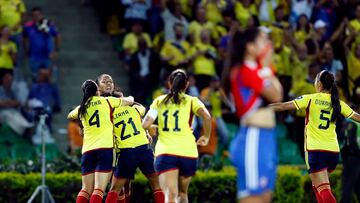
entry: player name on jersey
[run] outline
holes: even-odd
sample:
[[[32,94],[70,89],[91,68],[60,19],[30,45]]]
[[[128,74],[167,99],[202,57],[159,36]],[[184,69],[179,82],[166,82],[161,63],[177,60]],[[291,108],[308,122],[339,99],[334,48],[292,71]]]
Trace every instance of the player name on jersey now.
[[[114,119],[120,118],[122,116],[127,115],[130,113],[128,112],[130,111],[126,110],[115,114],[114,117]]]
[[[88,104],[87,105],[87,109],[89,107],[93,107],[99,105],[101,105],[101,101],[99,100],[95,101],[88,102],[90,103]]]
[[[331,103],[328,101],[327,101],[316,99],[315,102],[315,104],[325,106],[331,106]]]

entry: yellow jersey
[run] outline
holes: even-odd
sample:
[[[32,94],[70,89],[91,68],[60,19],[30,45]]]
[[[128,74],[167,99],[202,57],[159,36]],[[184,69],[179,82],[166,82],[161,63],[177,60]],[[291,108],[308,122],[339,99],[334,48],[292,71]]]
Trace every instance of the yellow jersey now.
[[[0,27],[5,25],[10,27],[12,30],[15,26],[19,25],[17,29],[13,32],[15,33],[19,33],[22,31],[21,20],[21,15],[26,11],[24,3],[22,0],[0,0]]]
[[[138,39],[140,38],[133,33],[128,33],[124,38],[123,44],[123,48],[129,50],[130,54],[134,54],[138,49]],[[141,36],[146,42],[148,46],[148,47],[152,47],[151,39],[149,35],[146,33],[142,33]]]
[[[110,97],[106,97],[93,96],[88,102],[86,111],[85,115],[80,117],[81,122],[83,127],[83,135],[84,133],[82,152],[83,154],[88,151],[101,148],[113,148],[114,146],[113,125],[111,113],[112,113],[112,109],[121,106],[122,102],[121,98]],[[72,111],[68,114],[68,119],[78,119],[79,106]]]
[[[335,132],[336,124],[333,122],[331,122],[331,117],[333,110],[331,103],[331,95],[326,93],[315,93],[301,96],[294,100],[293,102],[297,110],[302,109],[306,109],[305,130],[305,138],[304,149],[305,151],[318,150],[330,151],[335,152],[339,152],[339,148],[336,131]],[[340,100],[341,110],[341,114],[347,118],[349,118],[355,113],[347,104]]]
[[[123,106],[115,109],[113,114],[114,124],[114,132],[116,139],[116,145],[118,149],[127,148],[134,148],[143,145],[148,144],[149,142],[146,136],[146,132],[142,127],[142,118],[145,113],[145,107],[138,105],[134,105],[132,106]]]
[[[158,130],[159,136],[156,144],[155,151],[155,156],[158,156],[162,154],[168,154],[193,158],[197,158],[198,154],[196,142],[191,126],[193,117],[197,112],[200,108],[205,108],[204,104],[196,97],[193,97],[186,94],[180,94],[181,102],[180,104],[175,104],[170,100],[168,104],[163,103],[166,95],[158,96],[153,102],[150,107],[151,111],[155,110],[157,112],[158,124]]]
[[[208,57],[204,55],[200,55],[196,57],[195,57],[193,61],[193,74],[198,75],[203,74],[201,75],[215,76],[216,74],[216,68],[215,59]],[[190,54],[191,56],[196,55],[198,51],[206,52],[210,54],[215,57],[217,57],[217,50],[212,45],[208,44],[200,43],[196,43],[190,50]]]
[[[9,41],[5,44],[2,44],[0,41],[0,68],[9,69],[13,69],[14,67],[14,63],[11,55],[9,54],[11,53],[15,53],[17,52],[17,48],[15,43],[11,41]]]
[[[219,0],[215,2],[215,1],[202,0],[200,3],[201,6],[205,6],[206,11],[206,17],[207,19],[215,24],[222,23],[223,21],[222,11],[226,9],[227,4],[226,0]]]
[[[201,24],[197,21],[193,20],[189,25],[189,34],[193,36],[194,38],[194,42],[197,43],[201,42],[201,32],[204,30],[208,30],[211,34],[213,36],[215,32],[215,26],[212,22],[208,21],[206,23],[202,24]]]
[[[172,59],[168,61],[169,64],[173,66],[178,66],[180,62],[184,61],[189,53],[190,48],[190,44],[186,41],[184,40],[180,42],[170,41],[166,41],[164,45],[161,50],[160,55],[163,57],[167,57],[172,56]]]

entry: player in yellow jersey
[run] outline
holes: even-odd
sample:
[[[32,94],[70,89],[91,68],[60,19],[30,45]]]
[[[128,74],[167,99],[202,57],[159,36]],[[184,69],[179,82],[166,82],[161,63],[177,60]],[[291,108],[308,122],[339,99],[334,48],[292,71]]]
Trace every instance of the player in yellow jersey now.
[[[339,159],[339,147],[335,130],[337,118],[342,115],[355,121],[360,122],[360,115],[352,110],[347,104],[340,100],[336,86],[334,75],[328,71],[322,71],[317,76],[315,82],[315,88],[317,93],[313,94],[303,95],[292,101],[284,103],[279,103],[271,104],[272,108],[276,111],[295,110],[306,109],[305,130],[305,141],[304,146],[306,163],[308,168],[309,174],[312,181],[314,193],[316,194],[317,201],[323,203],[335,203],[336,199],[331,192],[328,174],[335,169]]]
[[[80,120],[82,124],[84,137],[82,151],[81,163],[82,177],[82,188],[77,197],[77,203],[84,203],[89,201],[89,197],[91,203],[97,203],[102,201],[103,192],[107,185],[112,174],[113,152],[114,145],[113,128],[113,124],[111,118],[112,109],[118,107],[133,104],[133,97],[121,98],[122,99],[111,97],[106,98],[99,95],[98,87],[94,81],[90,80],[87,80],[83,83],[82,88],[84,95],[80,106],[79,106],[69,113],[68,119],[75,120]]]
[[[176,202],[188,202],[187,191],[192,177],[195,173],[196,169],[198,154],[197,145],[206,146],[209,140],[211,127],[211,117],[204,105],[198,98],[190,96],[184,93],[188,86],[188,77],[184,71],[177,69],[170,74],[168,84],[170,88],[170,93],[157,97],[150,106],[150,110],[147,113],[143,122],[143,128],[150,130],[155,120],[158,119],[158,132],[159,136],[155,148],[155,167],[156,171],[159,175],[159,180],[161,188],[165,194],[165,203]],[[191,128],[192,120],[194,115],[200,116],[203,119],[204,127],[203,135],[196,141]]]

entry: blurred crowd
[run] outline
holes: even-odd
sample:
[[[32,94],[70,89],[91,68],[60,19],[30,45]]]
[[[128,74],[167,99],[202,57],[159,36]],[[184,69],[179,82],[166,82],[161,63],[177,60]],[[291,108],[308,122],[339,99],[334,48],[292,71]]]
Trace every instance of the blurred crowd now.
[[[326,69],[335,74],[342,100],[354,104],[358,108],[360,95],[360,3],[356,0],[115,0],[104,2],[97,0],[91,0],[97,12],[102,32],[108,33],[112,38],[114,47],[118,52],[128,69],[131,92],[136,100],[146,105],[155,97],[166,92],[166,78],[171,71],[177,68],[186,69],[190,74],[190,82],[189,94],[200,97],[211,110],[216,128],[217,141],[226,148],[229,141],[229,137],[225,122],[237,122],[230,114],[235,110],[231,102],[231,97],[222,90],[220,82],[223,70],[229,63],[228,54],[229,40],[235,31],[255,27],[260,27],[268,32],[274,47],[274,69],[283,87],[285,100],[293,99],[301,95],[316,92],[313,84],[317,73]],[[299,144],[299,149],[303,149],[303,133],[305,112],[298,112],[294,114],[286,114],[278,116],[279,121],[287,123],[290,130],[296,129],[291,137]]]
[[[1,84],[0,89],[0,121],[1,125],[7,125],[17,134],[21,135],[32,136],[36,131],[35,127],[38,121],[37,116],[44,113],[48,115],[46,122],[49,133],[52,129],[51,120],[53,113],[59,112],[61,108],[61,101],[57,85],[56,70],[57,72],[56,60],[60,45],[60,36],[53,22],[48,19],[44,16],[41,8],[35,7],[27,12],[23,0],[0,0],[0,80]],[[39,137],[32,137],[34,142],[40,142]]]

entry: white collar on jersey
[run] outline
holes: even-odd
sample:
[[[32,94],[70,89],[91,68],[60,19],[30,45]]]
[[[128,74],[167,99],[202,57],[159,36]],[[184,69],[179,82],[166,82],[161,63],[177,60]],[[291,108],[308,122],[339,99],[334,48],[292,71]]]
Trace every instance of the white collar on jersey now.
[[[245,67],[246,66],[253,70],[257,68],[257,63],[255,61],[251,60],[245,60],[244,65],[245,63]]]

